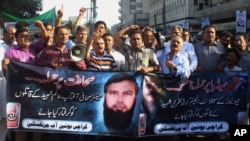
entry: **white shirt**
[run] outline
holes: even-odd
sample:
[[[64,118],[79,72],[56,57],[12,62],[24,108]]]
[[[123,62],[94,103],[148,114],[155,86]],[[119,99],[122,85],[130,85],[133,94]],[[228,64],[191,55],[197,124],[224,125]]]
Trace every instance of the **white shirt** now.
[[[120,52],[113,49],[110,53],[114,58],[117,66],[118,71],[125,71],[125,59],[124,54],[123,56]]]
[[[1,41],[0,42],[0,78],[2,75],[2,61],[5,56],[5,52],[6,52],[8,48],[10,48],[9,44],[8,46],[3,40]],[[12,44],[15,45],[17,44],[16,41]]]
[[[171,60],[176,66],[176,70],[170,68],[166,66],[165,61],[168,60],[169,60],[169,54],[171,54],[163,50],[159,50],[157,53],[157,58],[159,61],[161,68],[161,72],[165,74],[172,74],[176,76],[181,76],[181,78],[189,78],[189,77],[191,73],[190,74],[189,62],[187,58],[188,57],[183,56],[180,52],[174,56],[172,60]]]
[[[224,69],[225,72],[230,71],[242,71],[242,68],[241,68],[237,66],[235,66],[231,69],[230,69],[226,66]]]

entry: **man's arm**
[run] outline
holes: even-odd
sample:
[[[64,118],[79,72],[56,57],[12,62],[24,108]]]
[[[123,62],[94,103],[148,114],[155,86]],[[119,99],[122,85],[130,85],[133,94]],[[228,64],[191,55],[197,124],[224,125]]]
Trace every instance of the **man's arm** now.
[[[140,29],[138,25],[132,25],[127,27],[123,29],[122,29],[113,35],[115,45],[116,45],[120,48],[124,47],[123,46],[123,44],[124,40],[123,42],[122,37],[125,33],[130,31],[131,30]]]
[[[46,43],[48,41],[49,35],[49,34],[46,29],[42,21],[38,20],[34,22],[35,26],[39,27],[41,30],[42,39],[43,43]]]
[[[57,27],[61,26],[62,22],[62,20],[64,12],[63,6],[62,4],[61,10],[60,8],[57,12],[57,17],[55,25],[55,27]]]
[[[73,28],[72,33],[75,34],[76,34],[76,30],[79,25],[80,25],[84,15],[85,15],[87,9],[84,7],[82,7],[79,12],[78,18],[77,16],[75,23],[74,21],[73,26]]]

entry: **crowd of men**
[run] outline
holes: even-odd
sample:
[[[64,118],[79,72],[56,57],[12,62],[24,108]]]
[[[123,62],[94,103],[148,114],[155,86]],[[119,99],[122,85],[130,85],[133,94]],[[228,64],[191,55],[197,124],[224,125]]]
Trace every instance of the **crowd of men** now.
[[[4,27],[3,33],[4,37],[0,42],[1,76],[2,78],[6,77],[7,67],[10,61],[15,61],[48,67],[61,68],[66,68],[82,70],[111,71],[137,71],[143,74],[150,73],[158,73],[169,74],[178,77],[188,79],[192,73],[218,72],[235,71],[250,71],[250,52],[248,44],[249,40],[247,34],[241,32],[233,34],[228,31],[221,32],[218,39],[216,28],[212,25],[208,25],[203,28],[202,39],[194,43],[190,41],[190,32],[178,25],[171,27],[171,40],[162,45],[155,35],[155,31],[150,27],[140,27],[137,25],[131,25],[119,30],[116,34],[107,33],[107,27],[105,21],[97,21],[94,26],[93,33],[88,33],[88,28],[80,24],[82,19],[86,12],[86,8],[81,8],[72,29],[66,26],[61,25],[62,19],[64,12],[62,8],[57,11],[58,16],[55,24],[49,23],[44,23],[40,21],[35,21],[35,26],[41,29],[40,38],[34,41],[30,41],[29,25],[26,21],[19,22],[14,26],[10,26]],[[77,61],[70,55],[72,48],[77,45],[87,52]],[[74,38],[69,37],[73,34]]]
[[[113,35],[107,32],[106,22],[102,21],[96,21],[95,26],[94,33],[88,33],[88,28],[79,24],[87,8],[81,8],[77,20],[72,29],[66,26],[61,26],[63,14],[63,9],[58,10],[58,17],[55,25],[48,23],[44,23],[40,21],[35,21],[34,24],[41,29],[40,38],[31,42],[29,34],[29,25],[25,22],[19,22],[14,26],[5,27],[3,31],[4,38],[1,42],[1,59],[3,75],[5,74],[9,61],[16,61],[35,64],[49,67],[62,68],[73,68],[83,70],[129,71],[138,71],[142,73],[155,72],[159,72],[187,78],[194,72],[219,71],[217,72],[241,70],[246,71],[250,70],[248,47],[248,36],[244,33],[237,33],[233,34],[227,31],[222,32],[218,38],[215,27],[211,25],[204,26],[202,34],[202,40],[195,43],[190,42],[190,34],[188,30],[176,25],[171,28],[171,41],[164,43],[164,49],[156,37],[154,31],[151,27],[140,27],[137,25],[131,25],[122,29]],[[86,53],[80,61],[76,61],[69,56],[70,48],[75,45],[79,45],[86,50]],[[74,38],[69,37],[73,34]]]

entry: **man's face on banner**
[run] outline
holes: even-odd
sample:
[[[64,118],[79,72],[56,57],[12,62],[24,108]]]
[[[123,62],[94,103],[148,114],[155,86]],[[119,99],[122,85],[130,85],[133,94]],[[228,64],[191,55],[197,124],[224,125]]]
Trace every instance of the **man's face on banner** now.
[[[136,87],[135,83],[132,82],[127,80],[122,81],[113,83],[112,83],[108,86],[106,96],[105,94],[106,100],[107,108],[114,110],[113,111],[122,113],[127,112],[131,110],[134,104],[136,97]]]

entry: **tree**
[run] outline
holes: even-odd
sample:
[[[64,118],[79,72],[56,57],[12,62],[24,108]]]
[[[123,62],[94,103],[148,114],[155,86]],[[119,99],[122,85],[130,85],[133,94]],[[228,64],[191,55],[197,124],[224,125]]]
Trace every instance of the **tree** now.
[[[42,0],[0,0],[0,10],[10,14],[17,17],[22,18],[28,18],[33,17],[39,15],[37,12],[40,11],[42,11]]]

